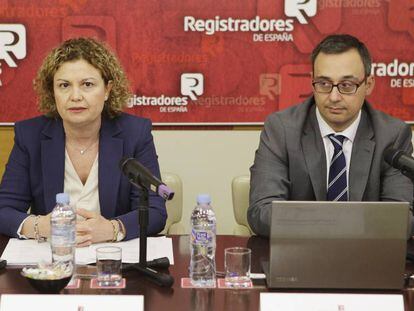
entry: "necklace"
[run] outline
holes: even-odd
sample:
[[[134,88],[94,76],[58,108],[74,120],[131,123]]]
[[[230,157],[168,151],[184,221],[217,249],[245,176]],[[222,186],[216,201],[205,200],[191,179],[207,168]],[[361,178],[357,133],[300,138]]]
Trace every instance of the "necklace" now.
[[[77,147],[72,144],[68,144],[70,145],[79,151],[80,154],[83,155],[92,147],[100,140],[97,140],[91,144],[87,147],[82,149]]]

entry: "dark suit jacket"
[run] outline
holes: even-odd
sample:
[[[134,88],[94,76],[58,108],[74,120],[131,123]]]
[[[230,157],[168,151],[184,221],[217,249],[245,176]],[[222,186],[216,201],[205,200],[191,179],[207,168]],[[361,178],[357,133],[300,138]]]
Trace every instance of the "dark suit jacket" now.
[[[315,104],[313,97],[303,103],[285,110],[271,114],[266,121],[261,135],[260,142],[251,171],[250,205],[248,211],[248,220],[251,227],[257,234],[268,236],[270,232],[271,204],[272,200],[280,200],[325,201],[327,192],[326,186],[327,172],[325,151],[315,112]],[[349,201],[406,201],[411,203],[413,199],[413,185],[409,179],[383,161],[383,152],[388,147],[404,150],[409,154],[413,152],[410,127],[401,121],[372,108],[366,101],[362,109],[361,119],[353,145],[351,159],[349,177]]]
[[[0,233],[17,238],[16,231],[21,223],[27,216],[26,212],[31,206],[31,214],[45,215],[51,212],[55,204],[55,195],[64,191],[65,135],[61,119],[55,119],[43,116],[15,123],[15,142],[0,187]],[[151,120],[132,116],[127,114],[122,115],[112,120],[103,117],[100,133],[99,152],[99,197],[101,214],[107,219],[118,218],[124,223],[127,232],[126,239],[136,238],[139,232],[137,207],[139,200],[139,194],[137,190],[121,172],[118,166],[121,158],[125,156],[136,158],[156,176],[160,177],[159,166],[151,132]],[[148,234],[156,234],[163,229],[167,217],[164,200],[151,193],[150,199]]]

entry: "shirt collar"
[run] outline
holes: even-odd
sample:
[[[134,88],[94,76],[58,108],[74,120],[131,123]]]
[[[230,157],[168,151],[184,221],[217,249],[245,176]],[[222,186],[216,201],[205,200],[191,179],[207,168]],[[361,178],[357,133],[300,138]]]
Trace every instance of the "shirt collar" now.
[[[361,109],[359,112],[357,117],[350,126],[349,126],[344,130],[340,132],[335,132],[327,123],[323,118],[317,106],[316,107],[316,115],[320,131],[321,132],[322,138],[324,138],[331,134],[339,134],[344,136],[353,143],[361,118]]]

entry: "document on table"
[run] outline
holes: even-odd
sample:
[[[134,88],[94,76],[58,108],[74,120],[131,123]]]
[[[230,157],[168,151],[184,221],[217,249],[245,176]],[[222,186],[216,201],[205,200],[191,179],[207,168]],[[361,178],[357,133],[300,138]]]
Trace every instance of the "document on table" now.
[[[50,262],[52,258],[50,244],[49,242],[38,243],[36,240],[20,240],[15,238],[10,239],[1,257],[2,259],[6,259],[9,265],[35,265],[41,261]],[[104,243],[94,244],[88,247],[76,248],[76,264],[90,264],[96,262],[96,247],[112,245],[122,248],[122,262],[127,263],[135,263],[139,262],[139,238],[132,240],[114,243]],[[147,261],[162,257],[168,257],[170,264],[174,264],[172,242],[172,238],[163,237],[149,237],[147,240]]]
[[[0,311],[29,310],[35,310],[50,311],[54,310],[65,311],[83,310],[92,311],[108,311],[117,310],[130,311],[144,311],[144,297],[140,295],[38,295],[2,294],[1,296]]]
[[[368,310],[385,311],[393,310],[394,311],[404,311],[404,305],[403,296],[399,294],[314,294],[284,293],[260,293],[260,311],[267,311],[273,310],[284,311],[293,311],[297,310],[316,311],[364,311]]]

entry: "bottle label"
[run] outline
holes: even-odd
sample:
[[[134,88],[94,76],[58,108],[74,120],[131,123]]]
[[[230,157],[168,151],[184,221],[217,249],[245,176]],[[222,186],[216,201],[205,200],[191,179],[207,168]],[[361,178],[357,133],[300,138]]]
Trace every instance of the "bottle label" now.
[[[52,244],[58,245],[67,244],[74,244],[76,239],[76,233],[74,229],[75,228],[57,227],[52,227],[52,231],[51,240]]]
[[[210,230],[202,230],[192,229],[191,240],[192,243],[195,244],[210,244],[214,242],[213,239],[214,235],[212,231]]]

